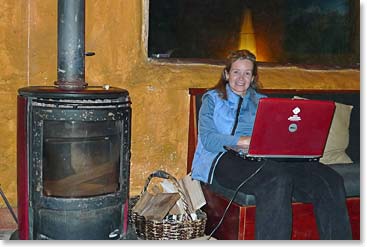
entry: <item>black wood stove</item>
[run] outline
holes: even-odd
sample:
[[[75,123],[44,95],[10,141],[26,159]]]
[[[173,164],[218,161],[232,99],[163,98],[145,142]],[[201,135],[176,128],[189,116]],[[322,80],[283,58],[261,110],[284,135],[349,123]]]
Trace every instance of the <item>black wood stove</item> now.
[[[17,152],[18,198],[18,231],[20,239],[123,239],[127,232],[128,222],[128,214],[131,126],[131,104],[128,91],[106,85],[91,87],[85,82],[84,69],[85,54],[84,45],[84,24],[85,0],[58,0],[58,78],[54,86],[32,86],[19,89],[18,102]]]

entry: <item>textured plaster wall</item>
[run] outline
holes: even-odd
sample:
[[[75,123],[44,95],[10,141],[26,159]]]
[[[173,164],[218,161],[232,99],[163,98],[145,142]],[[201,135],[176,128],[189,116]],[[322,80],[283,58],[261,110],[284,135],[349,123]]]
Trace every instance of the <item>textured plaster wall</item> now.
[[[16,202],[16,91],[18,87],[23,86],[26,80],[26,36],[27,32],[25,20],[26,10],[19,0],[12,1],[4,0],[0,0],[0,185],[13,206]],[[0,202],[0,207],[6,207],[1,197]]]
[[[86,51],[94,51],[97,55],[86,58],[86,80],[89,85],[101,85],[106,84],[127,89],[131,95],[133,112],[132,121],[132,132],[130,193],[134,195],[140,192],[147,176],[154,170],[163,169],[179,178],[186,174],[186,166],[189,98],[187,88],[212,86],[217,80],[221,70],[221,66],[207,65],[193,65],[164,64],[148,61],[145,55],[145,38],[144,20],[146,13],[144,0],[87,0],[86,5]],[[0,122],[0,184],[12,205],[16,206],[16,100],[18,88],[31,85],[52,85],[56,79],[57,51],[57,1],[33,0],[0,0]],[[359,70],[342,70],[328,71],[278,67],[268,68],[263,67],[259,69],[262,88],[285,88],[314,89],[318,88],[337,89],[359,89]],[[0,199],[0,207],[5,207],[4,203]]]

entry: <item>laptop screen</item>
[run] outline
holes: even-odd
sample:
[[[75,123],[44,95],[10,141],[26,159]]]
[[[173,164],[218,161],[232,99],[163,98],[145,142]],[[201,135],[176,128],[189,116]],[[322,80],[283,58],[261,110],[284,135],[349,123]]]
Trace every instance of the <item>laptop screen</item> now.
[[[328,135],[336,104],[332,101],[318,100],[292,99],[288,98],[262,98],[259,102],[249,149],[249,156],[258,157],[290,157],[299,158],[318,157],[322,156]]]

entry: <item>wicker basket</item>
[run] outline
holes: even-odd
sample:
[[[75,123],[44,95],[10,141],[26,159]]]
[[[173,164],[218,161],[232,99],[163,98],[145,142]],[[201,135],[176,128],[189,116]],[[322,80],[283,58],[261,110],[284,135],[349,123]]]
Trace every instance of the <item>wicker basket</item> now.
[[[141,193],[140,196],[134,198],[131,202],[130,208],[132,208],[138,200],[147,189],[152,178],[156,177],[168,179],[175,185],[182,199],[186,213],[179,215],[167,215],[162,221],[147,219],[143,216],[139,215],[135,212],[131,212],[131,222],[135,228],[138,238],[148,240],[185,240],[192,239],[204,236],[205,227],[207,218],[206,214],[200,209],[196,211],[196,217],[193,219],[189,212],[186,199],[176,179],[166,172],[159,170],[154,172],[149,176]]]

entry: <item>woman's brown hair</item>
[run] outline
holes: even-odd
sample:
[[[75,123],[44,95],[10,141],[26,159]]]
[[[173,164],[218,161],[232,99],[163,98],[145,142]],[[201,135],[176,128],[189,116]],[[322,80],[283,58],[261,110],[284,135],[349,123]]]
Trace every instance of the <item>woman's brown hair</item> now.
[[[214,89],[217,90],[221,98],[225,99],[226,100],[227,99],[226,84],[229,82],[226,78],[226,73],[230,73],[229,72],[233,63],[238,60],[247,59],[253,62],[253,69],[252,73],[254,78],[251,82],[250,87],[251,88],[255,90],[257,89],[257,83],[258,79],[257,68],[256,56],[248,50],[239,50],[231,52],[227,58],[225,68],[224,68],[220,78],[216,85],[212,88],[210,89]]]

